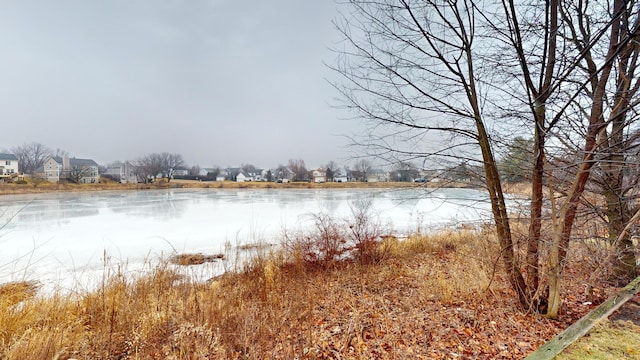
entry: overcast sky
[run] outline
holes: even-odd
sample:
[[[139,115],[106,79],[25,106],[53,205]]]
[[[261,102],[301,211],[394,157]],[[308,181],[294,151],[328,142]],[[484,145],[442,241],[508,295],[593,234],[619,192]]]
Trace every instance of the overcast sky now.
[[[0,116],[5,130],[0,148],[9,148],[27,142],[39,142],[53,149],[60,148],[77,157],[94,159],[102,164],[117,160],[132,160],[151,152],[181,153],[189,165],[239,165],[243,163],[272,167],[296,157],[304,159],[308,167],[326,164],[330,160],[340,161],[349,156],[344,135],[355,132],[357,124],[343,119],[349,116],[331,107],[336,93],[324,79],[334,76],[322,63],[332,63],[334,56],[329,50],[339,38],[331,22],[337,11],[334,1],[271,0],[267,1],[190,0],[31,1],[0,1]]]

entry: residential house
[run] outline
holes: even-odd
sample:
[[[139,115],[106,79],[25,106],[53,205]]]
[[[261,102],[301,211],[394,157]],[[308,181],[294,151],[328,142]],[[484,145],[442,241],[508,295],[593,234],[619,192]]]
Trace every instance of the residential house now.
[[[239,182],[252,181],[251,177],[250,177],[247,175],[242,171],[240,171],[236,176],[236,181]]]
[[[341,174],[336,174],[338,175],[334,175],[333,181],[336,182],[348,182],[348,178],[346,174],[345,175]]]
[[[267,181],[267,177],[268,170],[262,169],[256,169],[254,173],[250,174],[252,177],[253,181],[261,182],[263,181]]]
[[[274,178],[277,182],[286,183],[293,181],[295,174],[291,169],[282,167],[272,171]]]
[[[212,168],[201,168],[198,174],[198,175],[202,177],[206,177],[211,173],[215,173],[216,171],[220,172],[219,170]]]
[[[0,178],[9,178],[15,174],[19,174],[19,165],[18,158],[12,154],[8,154],[0,153]]]
[[[110,175],[113,179],[122,183],[138,183],[138,178],[135,167],[134,165],[127,161],[123,162],[117,162],[112,164],[107,167],[105,174]]]
[[[44,177],[51,182],[57,182],[61,180],[70,179],[79,183],[99,183],[99,174],[98,165],[94,160],[88,159],[83,159],[64,157],[55,157],[49,157],[45,162],[43,167]]]
[[[228,180],[236,181],[237,179],[238,174],[242,171],[241,168],[237,167],[231,167],[224,169],[225,179]]]
[[[189,175],[190,170],[186,167],[182,166],[179,166],[174,169],[172,169],[172,176],[185,176]]]
[[[379,169],[374,169],[367,173],[366,180],[368,182],[385,182],[389,181],[389,177],[387,172],[383,170]]]
[[[317,169],[312,171],[312,181],[315,183],[322,183],[326,182],[326,173],[323,168],[319,168]]]

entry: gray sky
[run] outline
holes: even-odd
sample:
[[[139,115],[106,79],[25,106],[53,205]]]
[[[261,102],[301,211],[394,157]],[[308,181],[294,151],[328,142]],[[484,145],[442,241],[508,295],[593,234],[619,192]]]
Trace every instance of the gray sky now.
[[[6,129],[0,148],[9,148],[27,142],[39,142],[51,148],[61,148],[78,157],[93,158],[100,163],[137,158],[151,152],[179,152],[190,165],[236,165],[248,163],[266,167],[275,166],[292,158],[303,158],[309,167],[347,158],[346,140],[341,136],[355,131],[355,123],[341,119],[348,115],[330,107],[336,94],[324,78],[336,76],[321,63],[334,61],[330,50],[338,36],[331,23],[337,11],[333,0],[305,1],[297,0],[245,1],[212,0],[70,1],[39,1],[15,0],[0,2],[0,117]]]

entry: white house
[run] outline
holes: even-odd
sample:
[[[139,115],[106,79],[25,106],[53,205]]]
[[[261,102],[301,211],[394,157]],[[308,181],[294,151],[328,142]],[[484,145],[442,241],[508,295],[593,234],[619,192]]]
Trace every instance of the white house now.
[[[312,178],[314,183],[322,183],[326,182],[326,173],[322,168],[318,168],[318,169],[312,171]]]
[[[251,181],[251,178],[246,175],[245,174],[243,171],[240,171],[236,177],[236,181],[239,182]]]
[[[125,162],[117,162],[112,164],[107,167],[105,174],[113,177],[113,178],[121,183],[137,183],[138,181],[137,173],[136,173],[134,165],[127,161]]]
[[[7,154],[1,153],[0,156],[0,178],[8,178],[15,174],[19,174],[19,164],[18,159],[15,155],[11,154]]]
[[[45,162],[43,168],[44,175],[47,180],[51,182],[57,182],[63,179],[77,178],[78,183],[99,183],[99,174],[98,165],[94,160],[88,159],[84,159],[70,158],[66,156],[64,157],[49,157]]]
[[[189,169],[183,166],[179,166],[174,169],[173,168],[172,175],[175,176],[185,176],[189,175]]]
[[[208,176],[209,173],[212,173],[216,171],[216,169],[212,168],[201,168],[198,174],[199,176],[204,177]]]
[[[267,181],[267,176],[268,170],[262,169],[256,169],[256,171],[252,176],[253,181],[259,182],[266,181]]]
[[[369,182],[385,182],[389,181],[388,173],[386,171],[379,169],[373,169],[367,174],[366,181]]]
[[[334,182],[348,182],[348,178],[347,175],[338,174],[340,175],[334,175]]]

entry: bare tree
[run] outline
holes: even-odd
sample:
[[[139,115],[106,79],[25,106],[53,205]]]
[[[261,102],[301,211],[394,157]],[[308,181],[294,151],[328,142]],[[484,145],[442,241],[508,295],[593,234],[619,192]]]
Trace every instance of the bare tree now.
[[[419,173],[418,169],[414,165],[407,162],[402,162],[397,164],[391,172],[390,176],[392,181],[407,182],[412,182],[418,177]]]
[[[569,38],[580,52],[572,77],[581,72],[584,77],[572,99],[576,108],[580,109],[585,121],[578,123],[583,129],[582,154],[572,180],[568,186],[565,199],[553,212],[554,235],[549,258],[549,305],[547,315],[551,317],[557,317],[561,304],[559,285],[578,208],[582,201],[582,197],[593,168],[598,161],[597,153],[609,139],[616,141],[606,132],[608,127],[616,128],[612,120],[618,119],[618,110],[627,111],[628,107],[622,106],[617,110],[613,109],[613,117],[607,117],[606,105],[608,90],[612,83],[610,78],[621,53],[638,46],[633,39],[640,35],[640,25],[637,13],[637,5],[633,1],[613,0],[607,6],[608,11],[602,12],[602,4],[579,3],[562,9],[562,17],[567,26]],[[613,93],[624,92],[624,88],[617,88]]]
[[[84,178],[92,176],[93,171],[90,166],[84,165],[76,165],[71,165],[71,168],[68,172],[67,177],[72,183],[80,184]]]
[[[325,169],[327,181],[331,182],[334,181],[335,176],[340,174],[339,173],[339,168],[338,164],[334,161],[330,161],[325,165]]]
[[[467,154],[468,160],[482,163],[503,260],[510,282],[524,307],[528,304],[526,285],[516,257],[503,190],[485,118],[483,96],[487,95],[491,84],[480,82],[487,70],[478,65],[478,50],[483,50],[478,39],[485,28],[476,24],[483,19],[476,5],[470,0],[451,2],[370,1],[353,0],[348,2],[352,13],[336,19],[336,26],[343,36],[347,48],[337,51],[341,57],[333,68],[342,76],[343,82],[334,84],[342,96],[344,107],[356,112],[371,124],[365,138],[355,139],[357,145],[362,145],[370,155],[396,163],[403,161],[459,158]]]
[[[241,167],[242,171],[246,173],[247,174],[252,174],[252,175],[256,173],[258,169],[257,168],[257,167],[251,164],[242,164]]]
[[[171,153],[164,152],[158,155],[160,159],[160,162],[162,165],[162,175],[166,178],[168,183],[173,178],[173,174],[176,168],[181,166],[185,166],[186,164],[181,155],[176,153],[171,154]]]
[[[201,169],[200,166],[196,165],[194,167],[193,165],[189,171],[189,174],[193,176],[199,176],[200,174]]]
[[[372,169],[372,165],[370,161],[366,159],[358,159],[353,166],[352,171],[353,176],[359,181],[367,181],[368,175],[370,175]]]
[[[213,178],[215,179],[220,174],[221,170],[220,166],[215,166],[207,172],[207,177]]]
[[[146,183],[152,180],[156,180],[157,176],[162,174],[165,168],[163,162],[163,158],[160,154],[156,153],[151,153],[153,154],[148,154],[137,160],[134,165],[137,173],[140,180]]]
[[[581,176],[573,178],[578,185],[569,189],[579,193],[586,185],[581,185],[590,174],[594,172],[597,191],[604,196],[606,204],[604,212],[609,237],[620,253],[615,270],[616,275],[626,280],[635,277],[635,258],[631,250],[632,244],[629,233],[617,241],[633,215],[637,196],[632,189],[637,180],[633,178],[633,169],[637,167],[633,160],[638,152],[637,114],[633,108],[639,103],[638,92],[640,81],[637,76],[638,59],[640,47],[636,39],[640,34],[640,17],[638,13],[638,3],[634,1],[612,1],[605,4],[610,11],[602,11],[602,5],[593,5],[586,3],[566,4],[563,13],[585,14],[593,22],[611,22],[606,34],[597,28],[583,26],[583,19],[578,15],[567,19],[570,29],[571,40],[578,46],[592,42],[600,36],[604,39],[596,46],[584,48],[585,56],[581,68],[588,81],[584,82],[584,94],[574,100],[574,106],[589,119],[588,128],[584,135],[587,140],[580,151],[585,165],[580,167]],[[569,215],[577,206],[576,195],[571,193]],[[560,241],[563,246],[568,236],[564,235]],[[562,229],[567,233],[567,225]],[[561,261],[564,254],[561,250]]]
[[[290,159],[288,164],[288,168],[294,173],[294,181],[305,181],[309,179],[309,175],[304,160],[300,159]]]
[[[69,152],[65,150],[59,148],[55,148],[57,149],[52,153],[52,156],[57,157],[67,157],[69,156]]]
[[[288,178],[289,170],[286,165],[280,164],[275,170],[275,177],[277,180],[281,180],[287,178]]]
[[[47,147],[40,143],[32,142],[17,146],[11,149],[12,153],[18,158],[19,164],[19,172],[27,174],[34,174],[38,168],[43,166],[48,157],[52,156],[52,151]]]
[[[611,83],[610,76],[621,53],[638,45],[631,39],[639,35],[635,1],[612,0],[608,4],[589,2],[567,3],[551,0],[538,8],[506,0],[496,7],[467,0],[411,2],[404,0],[384,0],[378,1],[350,0],[351,13],[337,18],[336,25],[345,40],[337,65],[331,66],[344,79],[334,84],[341,94],[344,106],[369,122],[370,127],[365,136],[353,140],[369,154],[393,163],[421,161],[424,165],[429,162],[468,164],[471,169],[480,163],[492,207],[494,222],[502,250],[501,255],[511,283],[523,306],[536,309],[544,290],[540,291],[540,263],[549,263],[548,315],[556,318],[560,304],[559,284],[578,207],[592,168],[599,160],[596,153],[610,137],[606,132],[613,123],[607,119],[606,100],[618,91],[606,92]],[[533,134],[532,195],[525,273],[521,269],[512,236],[494,149],[501,137],[524,129]],[[563,201],[553,203],[553,240],[547,259],[540,259],[543,189],[549,137],[553,135],[560,144],[568,139],[556,135],[572,124],[577,130],[570,135],[582,150],[577,163],[568,169],[572,172]]]

